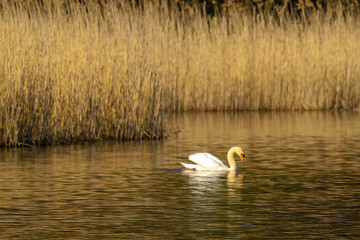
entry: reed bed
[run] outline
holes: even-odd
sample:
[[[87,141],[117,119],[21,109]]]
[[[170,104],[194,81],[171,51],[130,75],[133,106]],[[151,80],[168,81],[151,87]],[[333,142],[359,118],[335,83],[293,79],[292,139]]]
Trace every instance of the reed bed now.
[[[229,13],[227,16],[208,18],[195,10],[191,16],[173,9],[150,4],[141,9],[128,7],[124,2],[110,2],[100,8],[95,4],[65,3],[58,1],[44,1],[46,5],[27,4],[16,6],[4,0],[0,13],[0,146],[53,144],[113,139],[120,140],[159,139],[167,135],[166,112],[179,111],[276,110],[354,109],[360,107],[360,41],[360,26],[358,17],[349,15],[336,17],[323,15],[314,15],[308,23],[295,20],[281,21],[260,15],[255,16],[238,12]]]

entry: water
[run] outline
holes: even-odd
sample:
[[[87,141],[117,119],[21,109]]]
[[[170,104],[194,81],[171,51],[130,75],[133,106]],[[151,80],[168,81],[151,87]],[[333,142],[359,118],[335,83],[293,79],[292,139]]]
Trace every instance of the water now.
[[[164,141],[128,143],[108,142],[104,143],[67,146],[0,150],[0,235],[2,239],[221,239],[360,239],[360,112],[317,112],[275,113],[244,112],[240,113],[213,113],[181,114],[172,118],[180,133]],[[224,160],[228,149],[236,145],[241,145],[247,156],[244,163],[238,162],[239,172],[198,172],[180,171],[180,161],[188,162],[187,157],[191,153],[208,151]]]

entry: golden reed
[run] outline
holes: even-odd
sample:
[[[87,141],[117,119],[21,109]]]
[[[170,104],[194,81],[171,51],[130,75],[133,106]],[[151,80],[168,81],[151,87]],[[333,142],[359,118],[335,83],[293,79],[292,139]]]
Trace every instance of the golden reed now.
[[[123,2],[103,5],[84,5],[62,1],[43,1],[44,5],[28,4],[18,5],[1,0],[0,17],[0,146],[53,144],[111,139],[123,140],[164,138],[167,128],[165,111],[290,110],[350,109],[360,107],[360,37],[358,17],[349,15],[345,17],[313,16],[310,24],[294,20],[278,21],[269,17],[257,16],[235,12],[223,17],[206,18],[196,11],[190,16],[186,13],[149,4],[142,9],[130,8]]]

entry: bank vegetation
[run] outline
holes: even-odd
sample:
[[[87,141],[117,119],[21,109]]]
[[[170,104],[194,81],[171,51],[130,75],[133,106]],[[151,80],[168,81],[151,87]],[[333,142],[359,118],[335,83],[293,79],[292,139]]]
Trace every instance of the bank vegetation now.
[[[0,11],[0,146],[29,146],[41,144],[57,144],[108,139],[121,140],[160,139],[169,134],[166,119],[166,112],[200,111],[287,110],[305,110],[354,109],[360,107],[360,24],[358,15],[343,11],[340,7],[327,12],[315,13],[304,18],[240,11],[229,11],[225,14],[206,15],[201,8],[181,9],[149,2],[139,7],[124,1],[109,1],[105,4],[89,3],[74,1],[47,1],[16,4],[12,1],[2,1]]]

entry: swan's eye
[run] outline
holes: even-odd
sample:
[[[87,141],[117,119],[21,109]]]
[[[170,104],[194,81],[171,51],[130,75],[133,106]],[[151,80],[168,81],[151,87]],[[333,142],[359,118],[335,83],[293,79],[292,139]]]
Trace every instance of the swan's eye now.
[[[241,155],[245,158],[245,154],[242,153]]]

